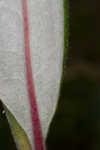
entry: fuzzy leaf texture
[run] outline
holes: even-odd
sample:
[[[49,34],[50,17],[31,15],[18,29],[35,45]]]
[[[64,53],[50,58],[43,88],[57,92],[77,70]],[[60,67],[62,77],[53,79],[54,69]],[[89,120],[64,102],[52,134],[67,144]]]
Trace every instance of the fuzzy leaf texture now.
[[[0,102],[0,149],[5,150],[32,150],[32,149],[27,136],[25,132],[19,124],[13,115],[8,109],[2,102],[1,100]]]

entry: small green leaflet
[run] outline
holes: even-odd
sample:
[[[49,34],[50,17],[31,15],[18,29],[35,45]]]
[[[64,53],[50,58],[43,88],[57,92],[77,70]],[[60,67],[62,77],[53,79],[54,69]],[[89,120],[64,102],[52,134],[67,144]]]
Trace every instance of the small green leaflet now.
[[[1,102],[3,101],[0,101],[0,149],[5,150],[32,150],[32,149],[27,136],[25,132],[19,124],[15,118],[5,105]]]

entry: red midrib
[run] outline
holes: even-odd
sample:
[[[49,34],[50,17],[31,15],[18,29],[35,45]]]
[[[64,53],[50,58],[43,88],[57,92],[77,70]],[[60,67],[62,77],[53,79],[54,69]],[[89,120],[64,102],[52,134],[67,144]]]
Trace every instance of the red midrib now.
[[[26,69],[26,74],[27,84],[29,97],[30,103],[30,108],[32,120],[33,134],[34,138],[35,150],[45,150],[45,148],[43,140],[42,133],[41,129],[39,116],[38,111],[36,99],[35,94],[34,85],[32,75],[32,71],[31,60],[30,51],[29,36],[29,28],[28,19],[27,4],[27,0],[22,0],[23,13],[24,25],[24,37],[25,53]]]

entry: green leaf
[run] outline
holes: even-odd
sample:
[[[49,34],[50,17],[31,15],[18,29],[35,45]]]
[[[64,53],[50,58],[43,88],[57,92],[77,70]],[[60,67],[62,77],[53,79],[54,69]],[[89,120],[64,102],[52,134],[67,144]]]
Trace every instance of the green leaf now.
[[[8,109],[2,102],[1,100],[0,103],[0,119],[1,117],[0,122],[0,149],[7,150],[32,150],[32,149],[27,136],[25,132],[19,124],[13,115]]]

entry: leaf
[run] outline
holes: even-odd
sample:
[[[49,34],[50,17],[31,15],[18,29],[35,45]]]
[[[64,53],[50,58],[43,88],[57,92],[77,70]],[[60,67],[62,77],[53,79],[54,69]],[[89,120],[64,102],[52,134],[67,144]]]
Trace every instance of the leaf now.
[[[25,132],[19,124],[13,115],[8,109],[2,102],[1,100],[0,103],[0,118],[1,116],[0,123],[0,149],[7,150],[32,150],[32,149],[27,136]]]

